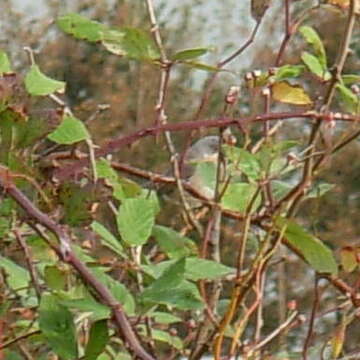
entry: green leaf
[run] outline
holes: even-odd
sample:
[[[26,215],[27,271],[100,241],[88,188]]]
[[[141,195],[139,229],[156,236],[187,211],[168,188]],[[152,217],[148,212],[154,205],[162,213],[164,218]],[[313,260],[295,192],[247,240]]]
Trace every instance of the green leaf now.
[[[180,259],[174,259],[170,260],[166,260],[159,263],[146,265],[142,263],[142,268],[145,273],[152,277],[156,279],[160,277],[164,272],[167,269],[178,261]]]
[[[241,212],[245,212],[247,207],[248,206],[256,191],[258,187],[254,184],[244,183],[234,183],[229,185],[222,198],[221,203],[224,208],[229,210]],[[260,196],[258,196],[253,204],[251,212],[255,211],[259,205],[261,200]]]
[[[177,259],[183,257],[196,254],[197,250],[196,244],[190,239],[186,237],[181,235],[177,232],[171,228],[159,225],[155,225],[152,233],[160,247],[169,257]]]
[[[132,59],[141,60],[155,60],[159,58],[159,53],[151,37],[141,29],[126,27],[115,30],[106,30],[102,32],[102,43],[109,52]]]
[[[193,61],[187,60],[183,61],[181,63],[192,68],[201,70],[209,72],[211,72],[226,71],[214,66],[210,65]]]
[[[325,67],[324,69],[322,65],[317,57],[313,55],[308,52],[303,52],[301,58],[304,63],[310,71],[311,72],[321,79],[325,81],[327,81],[331,79],[331,74]]]
[[[299,145],[299,142],[294,140],[286,140],[282,141],[278,141],[271,146],[272,149],[275,154],[278,155],[286,151]]]
[[[127,197],[124,190],[122,185],[119,180],[119,176],[116,172],[111,166],[109,161],[103,158],[100,159],[96,161],[96,166],[98,178],[103,178],[107,180],[108,184],[112,187],[113,191],[113,196],[118,200],[122,200],[126,198]]]
[[[118,230],[125,242],[132,246],[142,245],[146,243],[151,234],[155,219],[154,208],[151,200],[145,199],[137,198],[135,199],[125,199],[120,208],[117,217],[117,222]]]
[[[296,105],[311,105],[312,102],[309,96],[300,85],[292,85],[286,81],[282,81],[276,83],[272,85],[272,96],[275,101]]]
[[[146,294],[150,292],[154,292],[166,290],[170,288],[174,288],[178,286],[184,279],[185,269],[185,258],[182,258],[168,266],[164,271],[144,292]]]
[[[52,265],[56,264],[58,260],[58,258],[54,251],[50,248],[49,244],[42,238],[41,238],[37,235],[29,235],[26,240],[28,245],[31,249],[32,256],[34,260],[43,264],[47,264]]]
[[[58,266],[54,265],[46,265],[44,269],[44,279],[46,283],[46,285],[55,290],[64,290],[66,286],[67,282],[67,279],[66,272],[60,269],[59,268]]]
[[[344,85],[339,83],[335,86],[338,92],[340,101],[343,103],[345,110],[355,114],[358,112],[359,104],[359,98],[348,88]]]
[[[35,96],[44,96],[55,93],[55,92],[64,93],[66,83],[64,82],[55,80],[48,77],[40,71],[39,67],[35,64],[33,64],[30,69],[30,71],[26,74],[25,79],[25,86],[28,93]]]
[[[358,249],[355,248],[350,246],[346,246],[340,249],[340,258],[341,264],[344,270],[344,271],[349,273],[354,271],[358,266],[358,262],[357,259],[360,254],[359,253]]]
[[[183,280],[175,287],[167,288],[157,291],[151,291],[146,288],[140,298],[144,301],[156,304],[161,304],[177,308],[181,310],[201,310],[203,307],[202,299],[195,284],[188,282],[190,281]]]
[[[207,53],[209,49],[207,48],[194,48],[190,49],[187,49],[176,52],[171,58],[171,60],[176,61],[182,61],[196,58],[201,56]]]
[[[14,351],[12,351],[5,349],[4,355],[6,360],[22,360],[24,359],[23,356],[22,356],[18,353]]]
[[[178,350],[182,350],[183,348],[183,344],[181,339],[177,336],[171,335],[168,333],[164,331],[155,329],[152,329],[151,332],[152,337],[154,340],[166,343],[171,346]]]
[[[1,77],[4,73],[8,73],[12,71],[9,59],[7,55],[4,51],[0,50],[0,75]]]
[[[103,319],[107,319],[111,317],[111,310],[106,306],[97,302],[93,298],[88,295],[82,298],[77,299],[61,300],[61,304],[72,309],[75,309],[82,312],[90,313],[92,321],[97,321]]]
[[[11,304],[10,300],[8,301],[2,301],[2,303],[0,305],[0,317],[3,318],[4,318],[7,313],[8,315],[8,312],[11,306]],[[165,314],[167,313],[162,313]]]
[[[135,302],[133,297],[129,290],[121,283],[113,278],[102,271],[92,267],[91,271],[96,277],[100,281],[109,289],[117,301],[121,303],[124,308],[125,312],[129,315],[133,315],[135,310]]]
[[[184,278],[188,280],[196,281],[200,279],[208,279],[213,280],[230,274],[234,272],[234,269],[230,267],[224,265],[210,260],[202,259],[195,257],[188,257],[185,261],[185,267]],[[142,267],[145,272],[151,276],[158,279],[175,264],[177,260],[167,260],[169,261],[164,261],[155,265],[143,265]]]
[[[287,64],[280,67],[276,70],[275,79],[277,81],[278,81],[290,78],[296,78],[300,76],[303,72],[304,70],[304,66],[300,65],[291,65]]]
[[[312,45],[313,48],[316,54],[323,69],[327,69],[327,61],[325,49],[323,44],[318,34],[312,27],[308,26],[304,26],[300,27],[299,31],[302,35],[308,44]]]
[[[98,22],[90,20],[78,14],[74,13],[70,13],[61,17],[57,19],[56,23],[60,28],[62,30],[66,33],[74,36],[75,38],[82,39],[92,42],[96,42],[101,40],[101,35],[104,30],[106,30],[106,26]]]
[[[154,311],[149,314],[148,315],[148,316],[153,318],[156,323],[165,324],[170,324],[184,321],[182,319],[169,313],[165,312]]]
[[[255,155],[251,154],[251,153],[244,149],[231,146],[224,146],[225,155],[232,163],[235,170],[239,170],[245,174],[249,179],[256,180],[258,179],[261,173],[261,168],[260,164]]]
[[[232,273],[235,273],[235,269],[214,261],[192,257],[186,259],[185,272],[185,278],[195,281],[202,279],[207,279],[212,280],[216,279],[221,278]]]
[[[100,223],[96,221],[93,221],[90,226],[93,231],[99,235],[102,239],[102,245],[106,246],[107,247],[113,251],[121,257],[124,258],[126,257],[124,251],[124,250],[118,239]]]
[[[150,201],[153,207],[154,213],[155,215],[159,213],[161,209],[158,197],[156,191],[152,189],[141,189],[141,191],[139,195],[138,194],[138,198],[142,198],[147,200]]]
[[[67,308],[60,304],[56,297],[48,294],[44,294],[41,299],[39,310],[39,327],[51,347],[55,353],[65,360],[72,360],[78,357],[75,327],[72,314]]]
[[[342,81],[344,84],[345,85],[351,85],[356,83],[360,83],[360,75],[352,74],[345,74],[347,75],[342,75]]]
[[[173,306],[182,310],[201,309],[202,307],[202,302],[196,286],[188,281],[184,280],[185,270],[185,260],[184,258],[174,262],[168,262],[172,264],[165,269],[158,279],[157,279],[147,288],[143,292],[141,296],[142,301]]]
[[[142,188],[135,182],[127,178],[121,177],[120,177],[119,181],[121,185],[126,198],[131,198],[141,196],[142,190]]]
[[[68,145],[76,143],[90,138],[90,134],[88,132],[85,125],[78,119],[74,117],[65,115],[60,125],[51,133],[47,136],[50,140],[59,144],[63,144]]]
[[[274,198],[278,200],[285,196],[293,187],[292,185],[287,183],[287,182],[276,180],[275,180],[271,182],[272,186],[272,190]]]
[[[112,168],[110,163],[107,159],[103,158],[97,160],[96,163],[97,176],[100,178],[104,178],[108,180],[110,184],[112,184],[118,182],[119,177],[116,171]]]
[[[333,184],[325,183],[321,183],[315,185],[306,196],[306,198],[318,198],[322,196],[326,193],[334,188],[336,186]]]
[[[86,360],[96,360],[103,351],[109,340],[109,336],[107,324],[107,320],[100,320],[93,323],[90,330],[89,338],[88,342],[86,346],[84,358]]]
[[[300,252],[308,263],[317,271],[321,273],[330,273],[336,275],[338,271],[337,263],[331,250],[322,242],[319,239],[308,233],[299,225],[294,222],[294,221],[282,218],[278,218],[276,222],[277,227],[281,230],[283,226],[286,226],[286,230],[284,236],[289,244]]]
[[[90,210],[91,204],[95,201],[96,195],[94,191],[89,191],[89,188],[83,187],[78,184],[69,182],[64,184],[59,188],[58,195],[60,203],[63,205],[64,212],[63,221],[69,225],[74,226],[79,226],[90,223],[92,219],[92,215]]]
[[[16,291],[20,289],[26,288],[29,286],[30,276],[27,270],[8,259],[4,257],[0,256],[0,268],[3,268],[7,276],[7,282],[9,286],[10,286],[12,290]]]

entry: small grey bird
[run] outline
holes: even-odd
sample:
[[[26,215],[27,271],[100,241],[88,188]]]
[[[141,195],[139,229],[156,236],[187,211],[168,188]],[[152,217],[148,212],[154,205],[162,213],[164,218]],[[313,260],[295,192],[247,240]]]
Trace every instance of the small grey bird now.
[[[206,198],[212,199],[215,194],[215,187],[217,163],[219,154],[219,136],[207,136],[202,138],[193,144],[187,151],[184,158],[184,168],[183,175],[193,188]]]
[[[184,158],[184,165],[182,171],[182,178],[186,181],[201,195],[211,200],[215,197],[215,193],[217,166],[219,154],[219,136],[213,135],[204,137],[198,140],[187,149]],[[233,145],[236,143],[236,139],[228,128],[223,133],[223,142],[229,145]],[[189,194],[188,194],[187,199],[191,207],[198,207],[202,203]],[[164,195],[168,192],[169,188],[157,189]],[[225,169],[223,159],[222,161],[222,176]],[[173,171],[169,171],[169,176]]]

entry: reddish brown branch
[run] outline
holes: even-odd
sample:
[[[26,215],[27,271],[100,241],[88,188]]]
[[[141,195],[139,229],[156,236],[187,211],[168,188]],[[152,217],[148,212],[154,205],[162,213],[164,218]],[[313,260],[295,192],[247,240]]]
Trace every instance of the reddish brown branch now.
[[[9,179],[12,179],[7,175],[5,178],[4,172],[0,172],[0,189],[6,191],[9,196],[23,209],[30,218],[50,231],[55,234],[59,241],[60,246],[49,242],[49,244],[58,255],[62,259],[71,265],[78,273],[84,282],[88,284],[96,293],[102,302],[111,308],[115,323],[122,337],[129,345],[132,350],[140,359],[147,360],[155,360],[151,355],[147,353],[140,343],[136,334],[124,312],[122,305],[116,300],[106,286],[104,286],[78,258],[71,249],[70,242],[70,235],[66,228],[56,223],[47,215],[39,210]]]
[[[305,112],[286,112],[265,114],[241,118],[220,118],[212,120],[194,121],[182,122],[173,124],[173,123],[164,124],[139,130],[129,135],[124,136],[111,140],[101,148],[95,152],[96,158],[102,157],[114,153],[123,147],[128,146],[145,137],[152,136],[168,131],[174,132],[178,131],[195,130],[206,128],[217,128],[235,125],[240,125],[244,123],[272,121],[299,118],[324,120],[328,121],[331,116],[334,117],[334,114],[322,113],[318,113],[311,111]],[[63,181],[79,173],[83,168],[89,164],[89,159],[81,159],[72,164],[56,170],[54,175],[56,180]],[[360,116],[337,113],[335,119],[339,121],[347,121],[360,122]]]
[[[4,343],[0,344],[0,350],[4,349],[22,340],[26,339],[30,337],[41,333],[41,331],[39,330],[35,330],[30,332],[19,336],[8,341]]]
[[[302,354],[303,356],[303,360],[307,360],[307,356],[308,348],[310,347],[314,332],[314,327],[316,316],[320,303],[320,292],[318,283],[319,279],[316,275],[315,283],[314,288],[315,286],[314,293],[315,295],[312,308],[309,326],[306,338],[304,345]]]

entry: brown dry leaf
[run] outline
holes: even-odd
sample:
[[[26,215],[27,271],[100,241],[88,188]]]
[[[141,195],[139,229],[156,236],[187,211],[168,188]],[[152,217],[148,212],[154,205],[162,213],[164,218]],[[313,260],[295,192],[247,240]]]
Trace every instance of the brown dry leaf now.
[[[348,8],[350,4],[350,0],[328,0],[327,2],[328,4],[337,6],[343,9],[347,9]]]
[[[296,105],[311,105],[312,102],[309,96],[300,85],[293,85],[286,81],[282,81],[276,83],[272,85],[272,96],[275,101]]]
[[[337,359],[340,355],[342,351],[344,342],[345,340],[345,334],[347,326],[347,323],[345,317],[340,324],[337,327],[333,336],[331,340],[332,349],[332,353],[333,359]]]
[[[251,3],[251,14],[254,20],[258,21],[257,22],[261,21],[261,20],[264,15],[270,4],[271,0],[252,0]]]
[[[340,251],[340,255],[341,263],[343,267],[346,272],[351,272],[355,270],[358,264],[357,261],[357,250],[350,246],[345,246],[347,247],[343,247]]]

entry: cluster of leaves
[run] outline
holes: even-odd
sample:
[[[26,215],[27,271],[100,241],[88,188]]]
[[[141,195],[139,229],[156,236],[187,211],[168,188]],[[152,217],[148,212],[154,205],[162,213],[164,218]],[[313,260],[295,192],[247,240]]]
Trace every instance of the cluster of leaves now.
[[[98,281],[105,285],[122,305],[127,316],[134,320],[136,330],[148,343],[165,344],[165,350],[187,355],[188,338],[194,327],[190,321],[200,324],[207,305],[199,291],[197,283],[216,281],[235,277],[237,268],[199,257],[199,244],[195,236],[190,238],[171,228],[155,222],[162,208],[156,194],[125,178],[119,176],[107,159],[99,158],[92,166],[92,172],[111,193],[106,199],[111,201],[115,221],[106,223],[97,219],[91,206],[105,200],[100,198],[90,199],[87,193],[92,184],[65,184],[53,195],[48,188],[43,196],[32,195],[35,203],[51,212],[62,205],[65,213],[58,221],[74,227],[80,238],[95,234],[99,245],[84,242],[82,247],[76,244],[72,245],[73,250]],[[37,358],[45,358],[44,344],[63,359],[85,358],[89,359],[132,358],[117,338],[115,330],[109,324],[111,311],[96,299],[90,288],[80,282],[69,266],[59,261],[46,242],[27,225],[21,222],[22,214],[13,201],[7,196],[0,205],[0,232],[7,246],[16,240],[15,228],[25,235],[35,267],[36,278],[23,266],[6,256],[0,256],[0,264],[6,285],[0,310],[2,315],[12,307],[17,306],[30,311],[36,306],[38,314],[16,321],[13,330],[18,335],[34,332],[29,340],[34,349],[40,349]],[[56,114],[56,125],[51,127],[42,126],[34,133],[34,125],[45,120],[27,111],[23,97],[20,102],[14,95],[21,83],[17,76],[11,72],[11,65],[4,51],[0,54],[1,96],[0,118],[2,163],[11,172],[21,173],[17,185],[29,193],[29,185],[47,180],[40,167],[37,147],[60,146],[80,147],[83,141],[91,147],[91,135],[85,124],[66,107]],[[247,148],[228,146],[223,148],[231,181],[227,182],[221,201],[222,208],[243,215],[247,212],[255,215],[262,209],[264,200],[258,190],[270,178],[274,201],[279,201],[293,190],[292,179],[297,178],[302,164],[289,161],[289,150],[300,152],[302,145],[295,141],[267,141],[254,154]],[[324,47],[316,31],[304,25],[299,31],[312,50],[301,55],[302,64],[286,65],[257,74],[246,82],[250,88],[270,88],[272,100],[292,105],[313,106],[313,101],[305,89],[305,80],[301,77],[306,71],[321,82],[328,82],[332,80]],[[76,38],[102,44],[110,53],[133,60],[149,62],[156,66],[161,65],[159,51],[147,31],[135,28],[111,28],[76,14],[69,14],[58,19],[57,24],[65,32]],[[282,231],[288,245],[317,272],[338,276],[338,265],[332,252],[324,243],[293,220],[287,220],[282,213],[273,220],[277,231]],[[28,97],[53,97],[64,93],[66,83],[47,77],[33,61],[23,81]],[[180,64],[211,72],[219,71],[218,67],[194,61],[209,50],[205,47],[178,51],[169,58],[172,65]],[[359,99],[347,85],[359,82],[359,75],[343,75],[337,86],[339,97],[348,112],[359,113]],[[358,268],[358,250],[344,247],[341,255],[343,268],[350,272]],[[216,164],[198,164],[198,168],[205,184],[216,187]],[[332,188],[330,184],[322,183],[310,189],[303,199],[320,197]],[[229,325],[227,336],[231,339],[236,332],[235,325]],[[20,358],[16,350],[5,353],[6,358]],[[38,281],[41,291],[41,297],[36,292],[32,281]],[[110,251],[110,263],[101,253],[104,248]],[[87,330],[85,338],[80,337],[81,329]],[[96,256],[96,248],[101,248],[100,255]],[[50,204],[42,204],[48,197]],[[334,351],[339,355],[338,346]]]

